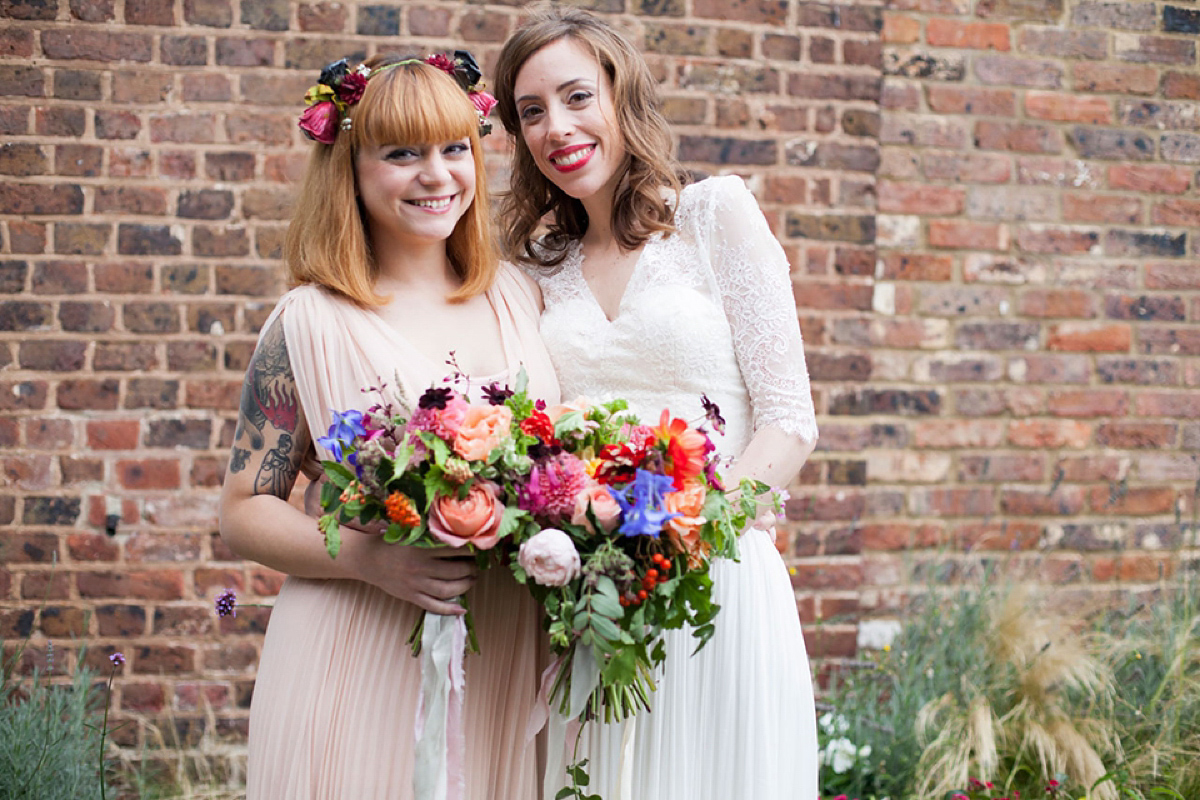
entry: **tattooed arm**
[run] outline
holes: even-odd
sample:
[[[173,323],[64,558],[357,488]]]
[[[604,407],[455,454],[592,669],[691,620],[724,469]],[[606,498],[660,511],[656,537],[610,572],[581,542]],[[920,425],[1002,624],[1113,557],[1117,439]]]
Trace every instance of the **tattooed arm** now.
[[[283,322],[280,317],[263,336],[247,371],[231,455],[220,502],[220,535],[238,555],[297,577],[362,580],[438,614],[463,614],[462,607],[450,601],[470,588],[476,574],[474,564],[455,557],[453,550],[390,546],[377,537],[343,529],[343,548],[337,559],[329,558],[315,520],[287,502],[304,456],[312,445],[288,354]]]

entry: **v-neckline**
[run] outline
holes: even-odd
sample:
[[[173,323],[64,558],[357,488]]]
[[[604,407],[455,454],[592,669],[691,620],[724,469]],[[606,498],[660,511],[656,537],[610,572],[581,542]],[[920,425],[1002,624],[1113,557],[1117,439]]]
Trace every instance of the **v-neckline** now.
[[[582,242],[577,240],[573,243],[574,249],[574,265],[576,276],[588,298],[607,324],[613,325],[624,316],[624,306],[632,288],[635,288],[635,281],[639,275],[646,251],[657,238],[656,234],[646,240],[642,245],[632,268],[621,291],[616,307],[616,315],[610,318],[604,307],[600,302],[583,272],[583,266],[585,259]]]

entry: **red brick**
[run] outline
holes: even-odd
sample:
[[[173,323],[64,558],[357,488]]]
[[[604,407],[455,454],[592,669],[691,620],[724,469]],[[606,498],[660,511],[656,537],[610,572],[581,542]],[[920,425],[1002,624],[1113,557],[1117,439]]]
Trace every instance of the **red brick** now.
[[[177,600],[183,598],[183,573],[177,569],[140,570],[125,569],[119,572],[80,572],[76,574],[76,583],[80,596],[84,598],[104,598],[158,600]]]
[[[881,273],[879,277],[886,280],[943,281],[951,280],[953,272],[953,261],[952,257],[929,254],[915,254],[896,252],[888,252],[881,255]]]
[[[1191,185],[1194,171],[1185,167],[1154,164],[1115,164],[1108,167],[1108,179],[1110,188],[1165,194],[1181,194],[1187,191]]]
[[[1176,496],[1175,490],[1170,488],[1142,487],[1129,487],[1123,484],[1116,484],[1110,487],[1093,487],[1089,493],[1089,503],[1094,513],[1128,516],[1148,516],[1156,514],[1168,514],[1174,511]]]
[[[1038,289],[1027,291],[1021,295],[1018,308],[1021,315],[1042,318],[1088,318],[1096,316],[1096,305],[1094,295],[1089,291],[1074,289]]]
[[[1079,419],[1091,417],[1103,417],[1124,416],[1128,411],[1128,396],[1123,390],[1090,389],[1052,392],[1048,395],[1047,404],[1048,411],[1055,416]]]
[[[981,153],[962,153],[926,152],[923,156],[922,167],[925,177],[931,180],[942,180],[957,183],[1008,183],[1012,176],[1012,166],[1010,156]]]
[[[1121,459],[1115,456],[1101,456],[1090,455],[1060,458],[1054,468],[1055,481],[1095,483],[1101,481],[1116,481],[1121,471]]]
[[[911,44],[920,40],[920,21],[916,18],[899,14],[893,12],[885,11],[883,15],[883,26],[881,36],[883,42],[893,44]]]
[[[1124,449],[1169,448],[1175,446],[1178,425],[1171,423],[1129,422],[1114,422],[1098,426],[1096,430],[1096,441],[1099,445]]]
[[[1192,72],[1183,72],[1169,71],[1162,76],[1161,91],[1163,97],[1170,99],[1177,99],[1200,100],[1200,74]]]
[[[1002,490],[1000,500],[1001,513],[1017,516],[1070,516],[1079,514],[1084,510],[1085,494],[1081,487],[1069,486],[1060,486],[1052,492],[1048,493],[1045,488],[1021,489],[1016,488]]]
[[[1053,253],[1060,254],[1083,253],[1095,253],[1099,251],[1099,234],[1095,231],[1043,226],[1029,226],[1018,229],[1017,236],[1017,248],[1023,251],[1035,253]]]
[[[1004,424],[1000,422],[946,419],[935,422],[918,422],[912,427],[913,446],[925,448],[991,448],[999,446],[1004,440]]]
[[[1156,224],[1196,228],[1200,226],[1200,200],[1180,199],[1163,200],[1153,206],[1152,221]]]
[[[140,424],[137,420],[108,420],[87,422],[87,432],[88,446],[93,449],[112,450],[134,450],[138,448]]]
[[[1065,323],[1050,327],[1047,339],[1047,349],[1051,350],[1081,352],[1129,352],[1132,346],[1132,328],[1127,324],[1118,324],[1110,325],[1083,323]]]
[[[932,46],[1005,51],[1010,50],[1009,28],[1008,24],[996,23],[964,22],[956,19],[932,18],[926,22],[926,42]]]
[[[126,682],[121,684],[119,706],[124,711],[140,713],[157,713],[166,710],[166,694],[164,685],[157,683],[130,683]]]
[[[1140,198],[1123,195],[1102,195],[1086,193],[1065,193],[1062,198],[1062,208],[1063,220],[1071,222],[1092,222],[1126,224],[1136,224],[1143,220],[1143,205]]]
[[[1159,416],[1194,419],[1200,418],[1200,393],[1180,392],[1149,392],[1138,395],[1135,400],[1135,414],[1141,416],[1148,416],[1155,417]]]
[[[1033,448],[1059,448],[1063,447],[1084,448],[1090,444],[1092,432],[1091,426],[1083,422],[1071,420],[1015,420],[1009,425],[1008,438],[1010,443],[1017,446]]]
[[[178,460],[162,459],[142,459],[140,460],[119,460],[115,466],[119,482],[123,488],[139,490],[180,489],[180,464]]]
[[[1149,95],[1154,94],[1158,87],[1159,76],[1157,70],[1151,67],[1129,66],[1109,64],[1077,63],[1072,65],[1073,88],[1079,91],[1103,94],[1126,94]]]
[[[1018,152],[1043,153],[1057,153],[1063,151],[1063,139],[1059,130],[1050,126],[1031,124],[980,120],[975,123],[974,136],[976,147],[985,150],[1006,150]]]
[[[1163,262],[1161,263],[1149,263],[1144,266],[1145,276],[1145,289],[1200,289],[1200,263],[1185,263]]]
[[[1007,250],[1009,242],[1008,230],[1005,225],[974,222],[966,220],[930,220],[928,230],[929,244],[934,247],[957,249]]]
[[[927,101],[932,111],[947,114],[972,114],[984,116],[1014,116],[1016,108],[1016,95],[1012,90],[977,87],[946,86],[931,84],[925,87]]]
[[[1092,562],[1091,579],[1097,583],[1108,583],[1115,581],[1148,583],[1171,579],[1174,573],[1174,566],[1170,559],[1160,555],[1143,553],[1124,553],[1117,557],[1101,557]]]
[[[883,180],[877,185],[879,211],[929,215],[954,215],[962,212],[965,202],[965,193],[962,189],[922,184],[907,184]]]
[[[910,494],[912,513],[919,516],[955,517],[992,516],[995,512],[995,499],[992,488],[937,488],[915,487]]]
[[[1047,92],[1029,91],[1025,97],[1025,109],[1028,116],[1039,119],[1090,124],[1110,124],[1114,119],[1112,105],[1108,98],[1057,92]]]

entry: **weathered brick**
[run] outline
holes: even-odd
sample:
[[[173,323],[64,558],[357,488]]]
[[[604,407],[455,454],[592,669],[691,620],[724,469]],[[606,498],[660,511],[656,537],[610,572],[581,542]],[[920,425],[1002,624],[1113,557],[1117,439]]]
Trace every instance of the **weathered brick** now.
[[[1175,71],[1168,71],[1162,76],[1161,85],[1161,93],[1163,97],[1171,99],[1179,99],[1200,100],[1200,74]]]
[[[907,184],[884,180],[878,183],[878,206],[881,211],[947,216],[961,213],[965,205],[965,190],[956,187],[934,186],[923,184]]]
[[[181,571],[174,569],[124,570],[120,572],[91,571],[76,573],[76,586],[82,598],[112,598],[121,600],[136,599],[164,601],[183,599],[183,577]]]
[[[152,37],[146,34],[137,34],[85,28],[53,28],[41,32],[42,49],[46,57],[57,60],[91,60],[110,63],[130,61],[139,62],[150,62],[152,55]]]
[[[1160,147],[1161,155],[1164,160],[1185,163],[1200,163],[1200,135],[1181,133],[1167,133],[1160,138]]]
[[[11,143],[0,144],[0,174],[19,176],[41,175],[46,173],[48,166],[46,154],[42,147],[33,143]]]
[[[786,230],[789,237],[860,243],[864,244],[873,242],[875,237],[875,218],[871,216],[840,215],[836,214],[816,215],[807,215],[789,212],[786,218]]]
[[[161,59],[164,64],[176,66],[204,66],[207,62],[207,41],[201,36],[163,36],[160,45]]]
[[[991,55],[977,57],[974,62],[975,73],[981,82],[992,85],[1009,85],[1025,87],[1058,88],[1063,84],[1063,72],[1061,67],[1053,61],[1045,61],[1008,56]]]
[[[1121,195],[1104,195],[1077,193],[1068,193],[1062,197],[1063,219],[1067,221],[1086,222],[1098,222],[1134,224],[1143,218],[1142,202],[1140,198]]]
[[[177,380],[154,378],[134,378],[129,380],[124,407],[131,409],[148,408],[159,409],[173,409],[177,407],[179,396],[179,384]]]
[[[966,56],[958,53],[934,52],[918,48],[890,48],[884,54],[883,69],[884,75],[944,81],[961,81],[966,75]],[[812,75],[810,80],[803,83],[817,84],[826,76]],[[822,97],[827,95],[802,93],[794,90],[790,93],[797,95]],[[817,91],[819,87],[814,87],[812,91]]]
[[[1116,34],[1113,43],[1115,54],[1118,59],[1134,63],[1168,64],[1175,65],[1196,65],[1196,44],[1194,40],[1159,36],[1141,36],[1129,34]]]
[[[399,34],[400,24],[400,8],[396,6],[378,5],[368,5],[359,7],[356,32],[361,35],[382,36],[395,36]]]
[[[1111,188],[1153,193],[1170,194],[1182,194],[1188,190],[1192,184],[1193,170],[1168,165],[1148,164],[1120,164],[1108,166],[1108,183]]]
[[[979,350],[1026,350],[1035,348],[1038,343],[1041,328],[1040,324],[1025,322],[975,322],[960,324],[955,333],[955,345],[960,348]]]
[[[118,227],[118,253],[125,255],[179,255],[182,251],[182,243],[172,230],[171,226],[163,225],[133,224],[122,223]]]
[[[61,69],[54,72],[54,96],[61,99],[78,100],[99,100],[102,96],[101,73],[93,70],[83,70]]]
[[[81,137],[85,132],[87,116],[86,110],[82,108],[65,107],[35,108],[35,132],[45,136],[74,137]]]
[[[148,371],[159,367],[159,362],[154,345],[142,343],[102,343],[97,343],[93,358],[93,365],[96,370],[109,371]]]
[[[80,186],[64,184],[57,185],[9,183],[0,195],[0,214],[13,215],[66,215],[81,214],[83,205],[83,194]]]
[[[1018,306],[1020,315],[1041,318],[1087,318],[1094,317],[1096,313],[1094,297],[1091,293],[1077,289],[1039,289],[1022,293]]]
[[[1104,247],[1105,253],[1111,255],[1130,255],[1141,256],[1180,257],[1186,255],[1186,235],[1182,233],[1175,235],[1148,231],[1128,230],[1111,230],[1105,236]]]
[[[53,0],[4,0],[0,5],[0,17],[4,17],[21,20],[32,20],[47,21],[55,19],[58,4]]]
[[[1010,50],[1009,25],[1001,23],[984,23],[942,18],[931,18],[926,24],[926,42],[933,46],[975,49],[990,49],[1000,51]]]
[[[231,0],[184,0],[183,5],[184,20],[191,24],[209,27],[226,28],[231,26],[233,18]]]
[[[694,0],[693,11],[697,17],[780,26],[786,22],[788,3],[781,0],[734,0],[723,2],[719,0]]]
[[[72,223],[56,223],[54,239],[56,253],[78,255],[82,254],[93,255],[101,254],[105,251],[111,232],[111,225],[107,224]]]
[[[1123,129],[1074,127],[1070,132],[1070,140],[1081,157],[1110,160],[1152,160],[1155,154],[1155,142],[1153,137],[1136,130]]]
[[[58,407],[64,410],[81,410],[85,409],[90,411],[115,410],[118,402],[120,387],[119,381],[115,379],[92,380],[88,379],[59,381],[56,396]]]
[[[156,0],[125,0],[125,23],[136,25],[147,25],[168,27],[176,24],[174,12],[174,4],[166,4]]]
[[[1152,223],[1163,225],[1188,227],[1195,229],[1200,226],[1200,200],[1192,200],[1179,198],[1156,202],[1153,208]]]
[[[336,2],[322,2],[318,3],[301,3],[298,9],[298,14],[297,18],[300,30],[335,33],[343,30],[346,23],[349,9],[346,5]],[[423,35],[414,31],[414,35]]]
[[[1107,98],[1091,96],[1083,96],[1060,92],[1047,92],[1029,91],[1025,97],[1025,108],[1027,115],[1034,118],[1068,122],[1077,122],[1087,124],[1111,124],[1113,120],[1113,112],[1111,103]],[[1132,121],[1124,124],[1137,124]]]
[[[277,31],[284,31],[288,29],[288,25],[290,13],[288,0],[241,0],[241,22],[251,28],[262,30]]]
[[[1095,434],[1097,444],[1107,447],[1127,449],[1165,448],[1171,447],[1175,444],[1178,428],[1174,423],[1125,422],[1112,422],[1097,426]]]
[[[1132,328],[1126,324],[1107,324],[1066,322],[1049,327],[1047,334],[1046,349],[1054,351],[1093,352],[1128,352],[1132,344]]]
[[[98,187],[95,198],[95,208],[98,213],[112,213],[145,216],[164,216],[167,210],[167,194],[165,189],[154,187],[141,187],[124,185]]]
[[[1108,58],[1108,33],[1103,31],[1087,31],[1049,27],[1024,26],[1021,30],[1019,40],[1019,50],[1025,53],[1056,58],[1104,60]]]
[[[967,194],[966,214],[973,219],[997,219],[1021,221],[1026,220],[1053,220],[1057,215],[1057,199],[1050,193],[1003,187],[971,187]]]
[[[173,304],[164,302],[132,302],[124,304],[122,317],[125,329],[132,332],[149,333],[167,333],[179,331],[181,327],[178,310]]]

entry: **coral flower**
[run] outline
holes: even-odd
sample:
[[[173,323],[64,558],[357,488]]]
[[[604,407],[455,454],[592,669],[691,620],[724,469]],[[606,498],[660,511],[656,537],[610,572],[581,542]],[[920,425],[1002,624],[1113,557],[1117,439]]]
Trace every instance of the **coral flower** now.
[[[667,452],[674,488],[680,491],[687,480],[698,476],[703,473],[705,456],[709,448],[709,441],[703,434],[689,427],[685,420],[677,418],[671,419],[668,410],[663,410],[660,420],[660,424],[654,431],[660,442],[667,444]]]

